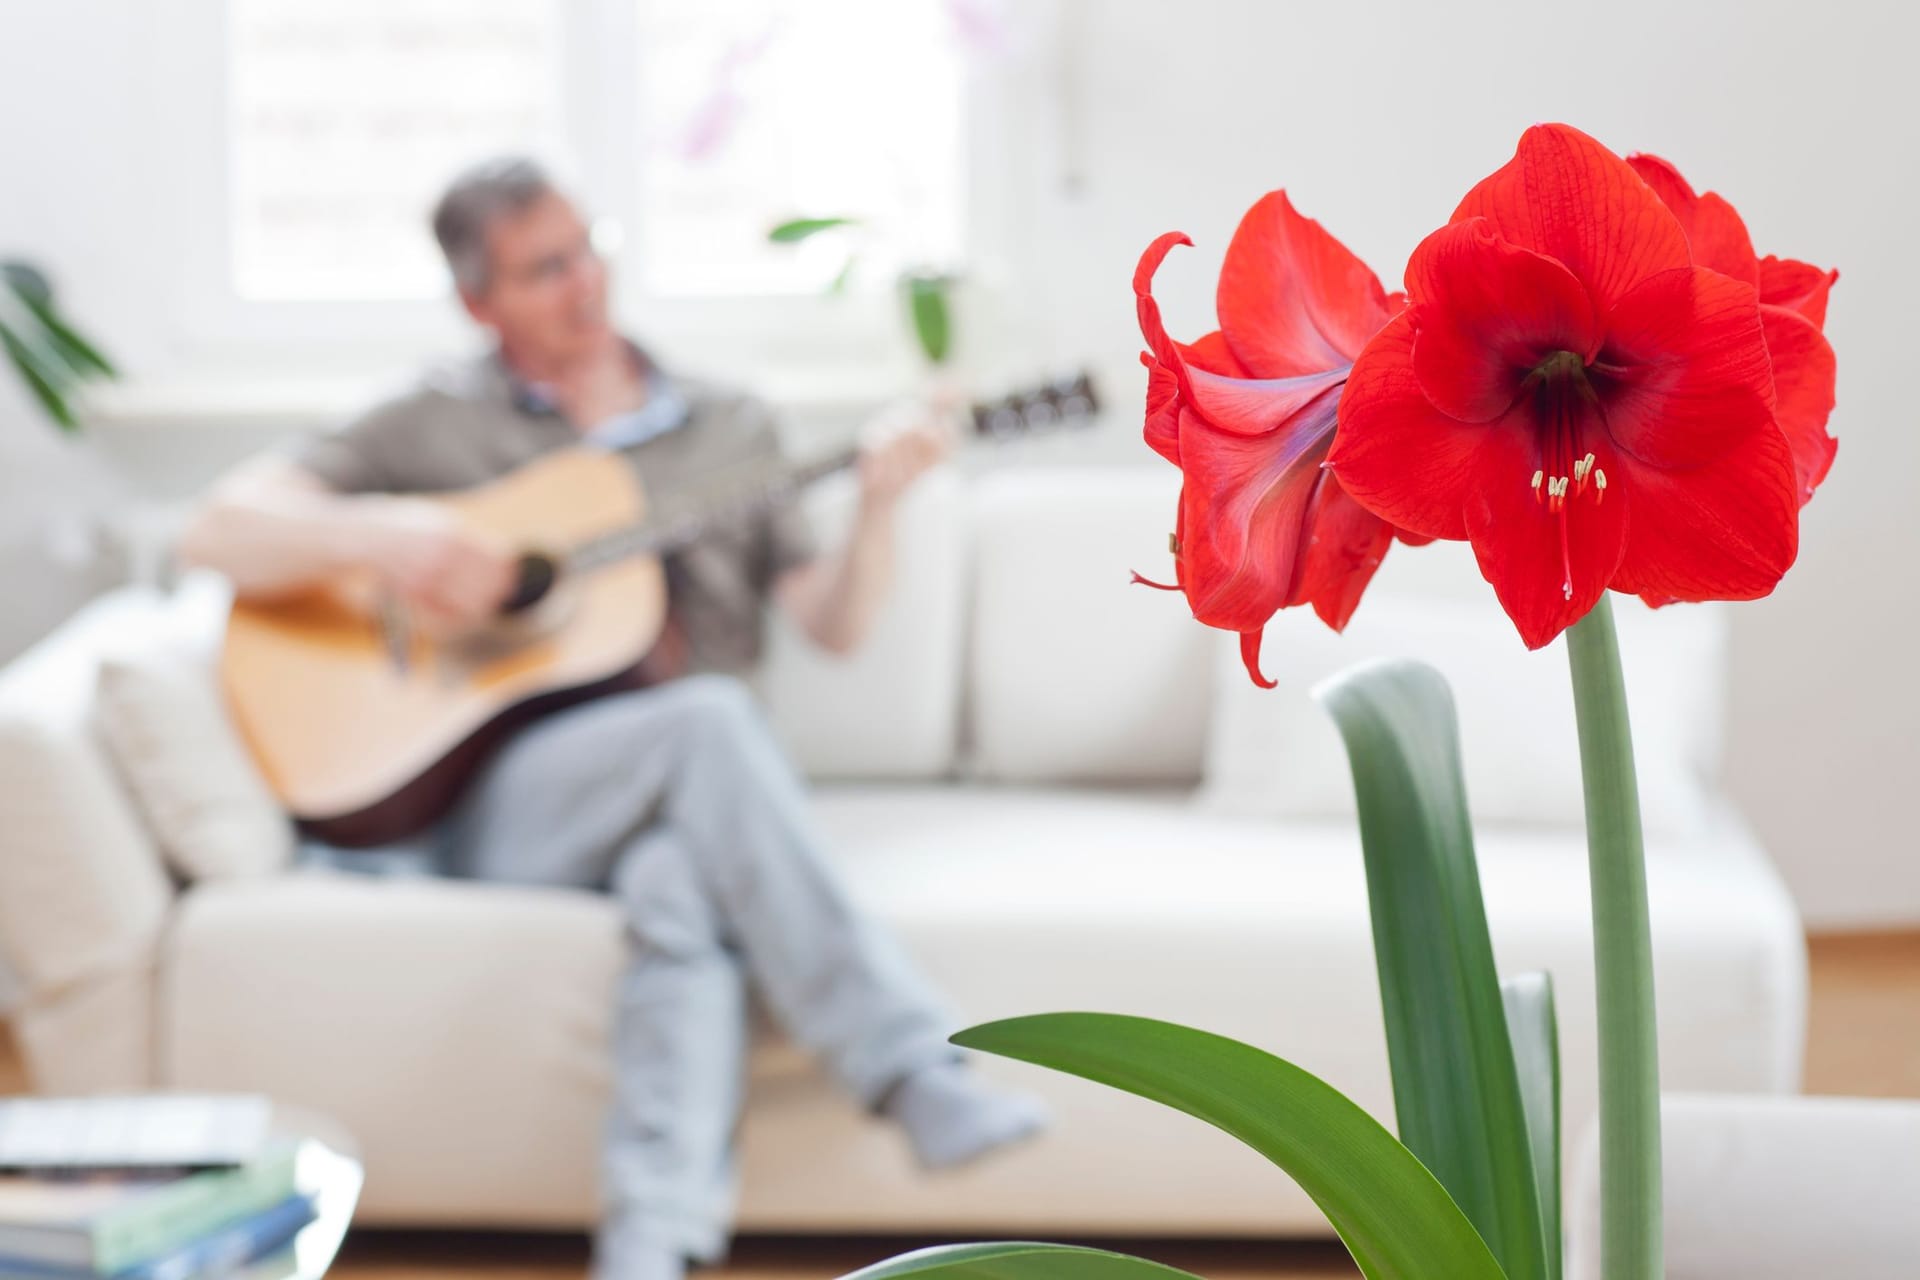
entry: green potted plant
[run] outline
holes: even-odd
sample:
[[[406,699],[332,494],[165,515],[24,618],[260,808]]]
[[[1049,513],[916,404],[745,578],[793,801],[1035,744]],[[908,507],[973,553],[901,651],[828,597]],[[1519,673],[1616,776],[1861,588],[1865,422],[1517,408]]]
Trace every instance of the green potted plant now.
[[[932,270],[912,269],[901,272],[896,279],[915,344],[930,366],[939,368],[949,361],[953,347],[952,293],[959,280],[952,274]],[[859,219],[845,216],[795,217],[778,223],[767,232],[770,243],[785,245],[798,244],[823,233],[855,230],[862,225]],[[828,294],[844,292],[861,259],[858,244],[850,244],[838,271],[827,287]]]
[[[21,380],[50,418],[63,430],[73,432],[80,426],[74,396],[86,383],[118,376],[114,366],[91,341],[81,335],[59,312],[53,286],[43,271],[23,260],[0,260],[0,345]]]

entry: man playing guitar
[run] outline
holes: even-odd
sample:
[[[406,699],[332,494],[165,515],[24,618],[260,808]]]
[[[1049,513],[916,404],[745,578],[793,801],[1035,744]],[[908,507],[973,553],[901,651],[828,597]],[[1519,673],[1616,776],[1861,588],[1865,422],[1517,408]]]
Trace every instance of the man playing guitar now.
[[[897,423],[860,456],[858,517],[844,547],[819,555],[795,507],[740,514],[667,559],[669,625],[647,661],[651,683],[553,713],[516,733],[429,836],[438,862],[449,874],[608,891],[622,903],[633,951],[616,1000],[614,1105],[603,1158],[604,1215],[595,1245],[595,1274],[608,1280],[676,1280],[689,1261],[715,1261],[726,1248],[731,1204],[731,1140],[744,1077],[749,983],[796,1042],[819,1054],[860,1103],[900,1124],[923,1165],[954,1165],[1036,1132],[1044,1118],[1033,1099],[995,1091],[970,1076],[944,1038],[955,1025],[892,943],[850,905],[811,821],[803,787],[737,677],[759,657],[766,607],[777,604],[815,644],[842,653],[862,641],[892,572],[894,509],[903,492],[944,454],[946,436],[930,423]],[[463,174],[441,198],[432,222],[468,314],[497,341],[487,358],[442,371],[340,430],[244,466],[212,488],[183,534],[182,559],[224,571],[244,599],[280,597],[347,570],[371,571],[421,626],[453,631],[494,618],[516,583],[516,549],[494,544],[419,495],[479,486],[555,449],[596,443],[628,452],[653,503],[670,502],[705,479],[779,463],[774,421],[758,401],[666,374],[611,326],[606,271],[575,208],[532,162],[512,158]]]

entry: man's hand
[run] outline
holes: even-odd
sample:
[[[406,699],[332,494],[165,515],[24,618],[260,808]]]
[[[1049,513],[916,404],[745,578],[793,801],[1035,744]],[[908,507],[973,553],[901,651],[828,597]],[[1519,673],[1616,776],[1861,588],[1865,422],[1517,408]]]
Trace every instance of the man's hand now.
[[[398,498],[381,501],[368,512],[363,559],[430,630],[445,633],[476,627],[496,616],[518,580],[517,558],[502,546],[465,526],[453,512],[434,503],[415,499]]]
[[[923,474],[944,459],[952,449],[952,432],[936,411],[918,406],[900,406],[883,412],[865,431],[858,468],[862,514],[890,514],[901,495]]]

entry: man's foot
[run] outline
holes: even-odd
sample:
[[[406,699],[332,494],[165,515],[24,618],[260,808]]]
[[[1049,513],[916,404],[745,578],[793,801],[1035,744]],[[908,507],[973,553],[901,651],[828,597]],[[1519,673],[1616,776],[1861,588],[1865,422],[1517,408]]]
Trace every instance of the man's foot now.
[[[944,1062],[920,1070],[897,1084],[883,1101],[880,1111],[903,1127],[917,1158],[925,1168],[938,1169],[964,1164],[991,1150],[1035,1136],[1047,1123],[1047,1111],[1037,1099],[1024,1094],[1001,1091],[984,1084],[958,1063]]]

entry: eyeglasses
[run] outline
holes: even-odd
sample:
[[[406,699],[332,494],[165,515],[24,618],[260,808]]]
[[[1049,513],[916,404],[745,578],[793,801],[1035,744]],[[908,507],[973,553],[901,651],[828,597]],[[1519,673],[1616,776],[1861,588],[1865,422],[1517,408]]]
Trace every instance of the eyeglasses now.
[[[504,279],[511,283],[526,286],[543,286],[564,280],[577,269],[587,264],[602,264],[617,253],[624,240],[622,229],[611,219],[603,218],[595,221],[579,242],[565,249],[548,254],[505,274]]]

